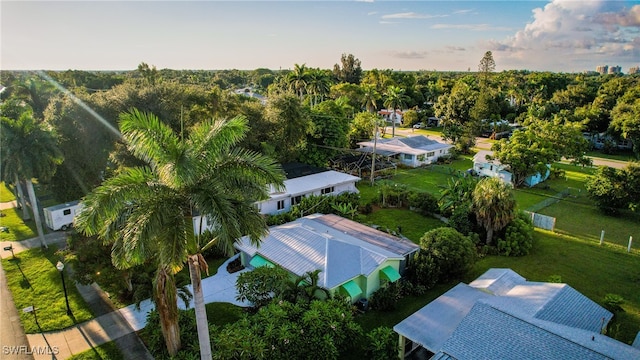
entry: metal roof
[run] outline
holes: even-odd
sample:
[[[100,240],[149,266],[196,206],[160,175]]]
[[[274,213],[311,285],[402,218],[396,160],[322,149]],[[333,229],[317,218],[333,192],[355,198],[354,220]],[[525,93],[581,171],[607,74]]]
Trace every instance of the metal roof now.
[[[396,153],[415,154],[424,154],[428,152],[443,149],[447,149],[453,147],[453,145],[443,143],[430,139],[423,135],[417,135],[419,136],[403,137],[398,137],[387,139],[381,139],[377,140],[376,149],[376,153],[381,153],[378,151],[387,151]],[[358,142],[361,147],[373,147],[373,141]]]
[[[270,194],[271,199],[294,196],[305,194],[325,188],[348,183],[354,183],[361,180],[359,177],[331,170],[321,172],[286,180],[284,182],[285,187],[284,191]]]
[[[259,246],[253,245],[247,237],[242,237],[235,247],[251,256],[258,254],[272,262],[278,264],[296,275],[302,275],[308,271],[320,270],[319,279],[319,286],[330,289],[361,275],[367,276],[377,269],[387,260],[403,260],[403,257],[384,248],[359,239],[357,232],[346,234],[314,220],[318,215],[302,218],[280,226],[271,227],[268,235],[264,238]]]
[[[79,204],[81,202],[78,200],[70,202],[69,202],[52,206],[44,208],[43,210],[52,211],[60,210],[61,209],[65,209]]]
[[[403,239],[375,229],[360,223],[332,214],[324,215],[311,215],[308,218],[315,222],[326,226],[343,233],[357,238],[363,241],[385,249],[397,255],[405,256],[411,253],[418,251],[420,246],[406,239]]]

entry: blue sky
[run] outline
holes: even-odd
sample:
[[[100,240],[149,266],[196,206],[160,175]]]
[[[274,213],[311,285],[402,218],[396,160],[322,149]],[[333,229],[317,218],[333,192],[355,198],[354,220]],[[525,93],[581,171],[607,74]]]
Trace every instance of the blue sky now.
[[[187,69],[253,69],[258,68],[285,69],[304,63],[309,67],[332,68],[343,53],[350,53],[361,60],[363,69],[426,70],[475,71],[485,51],[492,50],[496,63],[496,70],[521,69],[559,71],[595,70],[596,65],[621,65],[624,73],[632,66],[640,66],[640,1],[587,0],[517,1],[184,1],[1,1],[0,69],[105,70],[130,70],[145,62],[158,68]]]

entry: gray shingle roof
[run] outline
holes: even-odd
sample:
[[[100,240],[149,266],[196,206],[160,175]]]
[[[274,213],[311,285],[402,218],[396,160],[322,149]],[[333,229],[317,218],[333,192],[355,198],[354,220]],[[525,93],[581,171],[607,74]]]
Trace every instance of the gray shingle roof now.
[[[491,269],[468,285],[460,284],[395,326],[393,330],[437,354],[442,353],[457,359],[601,359],[640,359],[640,350],[600,334],[600,329],[610,321],[612,314],[568,285],[551,283],[529,282],[510,269]]]
[[[313,220],[319,216],[315,215],[302,218],[280,226],[271,227],[268,235],[263,239],[260,246],[253,245],[247,237],[242,237],[235,247],[251,256],[258,254],[272,262],[278,264],[296,275],[302,275],[308,271],[321,270],[319,277],[319,286],[331,289],[360,275],[368,276],[387,260],[402,260],[403,257],[374,244],[358,239],[359,233],[354,231],[350,235]]]
[[[600,334],[583,331],[584,341],[579,342],[557,333],[551,328],[545,328],[542,321],[533,323],[483,303],[478,302],[460,324],[452,335],[444,344],[441,351],[459,359],[529,359],[554,360],[561,359],[566,360],[611,359],[632,359],[640,357],[640,351],[636,351],[632,348]]]

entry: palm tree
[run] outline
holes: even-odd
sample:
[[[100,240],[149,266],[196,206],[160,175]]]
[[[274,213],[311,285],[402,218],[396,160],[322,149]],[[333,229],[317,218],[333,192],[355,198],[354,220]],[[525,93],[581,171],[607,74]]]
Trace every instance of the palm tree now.
[[[311,69],[308,73],[308,79],[307,83],[309,92],[312,96],[311,107],[313,107],[323,100],[325,96],[329,93],[330,87],[330,78],[328,74],[323,70],[319,69]]]
[[[392,137],[395,137],[396,113],[396,109],[402,109],[403,106],[405,106],[409,98],[405,94],[405,90],[397,86],[389,86],[384,94],[385,98],[384,104],[387,109],[391,109],[393,111],[392,122]]]
[[[487,245],[491,245],[494,231],[498,231],[506,226],[515,217],[515,209],[516,203],[513,194],[511,185],[502,181],[498,178],[485,178],[478,183],[473,191],[473,207],[477,220],[487,231]]]
[[[379,94],[374,86],[370,84],[362,84],[363,92],[363,104],[368,112],[373,113],[377,108],[377,102],[380,98],[380,94]]]
[[[41,219],[32,179],[46,180],[53,176],[57,165],[62,163],[63,158],[57,146],[55,137],[52,132],[48,130],[34,119],[31,109],[25,109],[16,121],[5,117],[1,118],[0,126],[2,136],[1,145],[2,156],[0,156],[1,161],[2,177],[5,181],[13,180],[19,188],[25,181],[40,243],[44,248],[48,247],[45,242]]]
[[[309,71],[305,64],[300,65],[295,63],[294,70],[287,75],[287,82],[290,90],[294,91],[302,101],[304,94],[307,89],[309,78]]]
[[[120,127],[127,147],[135,157],[145,162],[148,166],[127,168],[106,181],[83,199],[84,206],[77,218],[76,226],[87,235],[96,235],[105,242],[112,245],[112,259],[117,268],[126,268],[143,263],[152,257],[158,265],[154,283],[154,299],[161,321],[161,326],[169,354],[174,356],[180,347],[175,280],[174,276],[187,261],[191,276],[198,334],[202,359],[211,359],[211,350],[200,275],[207,267],[201,252],[212,246],[218,246],[228,254],[232,254],[234,241],[247,234],[256,244],[268,229],[254,202],[268,198],[268,183],[280,188],[283,183],[282,170],[269,158],[251,151],[236,148],[249,127],[245,117],[236,117],[230,120],[213,120],[203,122],[193,127],[187,137],[183,139],[155,116],[134,111],[120,115]],[[193,217],[199,215],[213,225],[205,232],[194,233]]]

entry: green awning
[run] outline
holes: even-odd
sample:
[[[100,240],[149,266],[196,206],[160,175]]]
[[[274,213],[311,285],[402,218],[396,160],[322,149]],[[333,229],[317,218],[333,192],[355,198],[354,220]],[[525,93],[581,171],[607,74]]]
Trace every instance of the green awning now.
[[[384,278],[385,278],[391,282],[395,282],[401,278],[401,276],[397,270],[391,266],[388,266],[380,270],[380,275]]]
[[[257,254],[251,259],[250,264],[252,267],[256,268],[264,266],[274,267],[275,265],[269,261],[258,254]]]
[[[354,280],[351,280],[346,283],[342,285],[341,284],[341,288],[345,290],[351,298],[354,298],[363,293],[363,291],[362,290]]]

